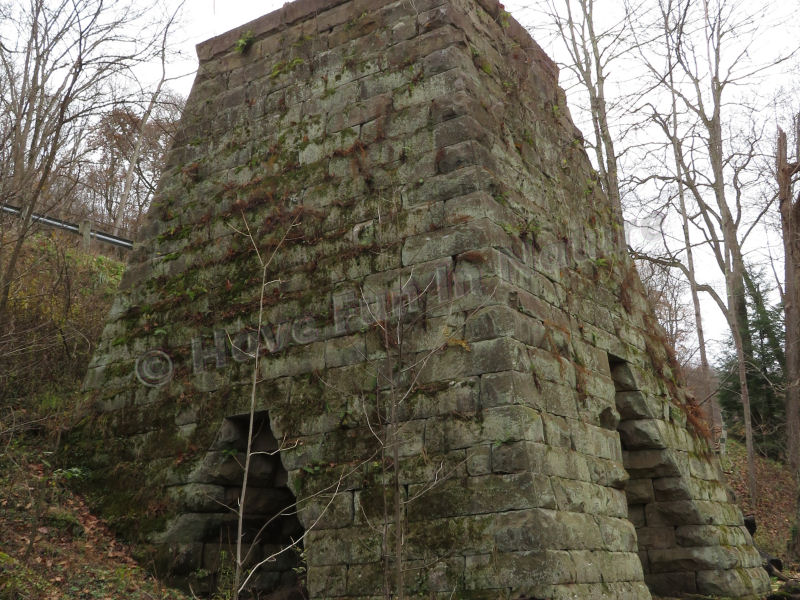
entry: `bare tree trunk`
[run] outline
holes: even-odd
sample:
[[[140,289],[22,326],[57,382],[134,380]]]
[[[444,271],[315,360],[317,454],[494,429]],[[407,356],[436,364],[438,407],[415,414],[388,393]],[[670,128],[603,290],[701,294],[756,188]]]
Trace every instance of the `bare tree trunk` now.
[[[788,163],[786,134],[779,128],[778,137],[776,173],[778,183],[778,195],[784,246],[785,281],[784,287],[785,333],[785,372],[787,384],[785,400],[787,431],[786,430],[788,459],[793,471],[797,473],[800,466],[800,298],[800,195],[793,203],[791,185],[793,176],[800,170],[800,162]],[[793,547],[795,555],[800,554],[800,536],[795,536]],[[795,135],[800,134],[800,127],[796,127]]]
[[[741,392],[741,400],[744,417],[748,478],[748,490],[750,498],[751,506],[755,507],[758,499],[756,478],[751,416],[749,395],[747,383],[747,374],[741,335],[734,324],[732,331],[736,348],[738,361],[738,374]]]
[[[607,54],[608,48],[601,49],[598,42],[599,38],[595,30],[594,13],[594,0],[578,0],[580,8],[580,22],[575,21],[572,11],[571,0],[564,0],[564,8],[567,15],[566,19],[559,17],[560,11],[551,3],[551,15],[573,60],[571,67],[589,96],[591,120],[595,138],[593,145],[602,186],[621,222],[622,219],[621,197],[619,185],[617,157],[609,124],[608,109],[605,92],[606,68],[610,59]],[[622,38],[622,30],[617,38]]]
[[[723,85],[720,79],[721,47],[722,35],[720,22],[711,20],[708,1],[704,0],[703,4],[705,16],[707,56],[710,77],[710,91],[712,110],[710,117],[698,102],[699,113],[708,135],[708,151],[713,175],[712,185],[717,206],[724,247],[724,269],[728,300],[729,320],[737,352],[739,380],[744,419],[747,456],[749,493],[754,506],[757,501],[757,492],[752,428],[748,381],[748,368],[752,358],[752,342],[749,326],[744,279],[745,269],[740,242],[737,233],[737,224],[726,199],[723,140],[722,129]]]
[[[689,223],[689,215],[687,210],[682,169],[682,162],[678,146],[673,142],[672,146],[677,178],[679,206],[686,259],[687,275],[692,299],[702,374],[706,382],[710,375],[710,368],[708,360],[697,281],[695,272],[694,255],[691,239]],[[668,74],[672,108],[672,139],[678,139],[678,112],[673,70],[671,68]],[[723,426],[718,401],[714,397],[712,401],[712,429]],[[665,40],[669,48],[669,32],[665,30]],[[717,422],[717,413],[719,413],[719,422]]]

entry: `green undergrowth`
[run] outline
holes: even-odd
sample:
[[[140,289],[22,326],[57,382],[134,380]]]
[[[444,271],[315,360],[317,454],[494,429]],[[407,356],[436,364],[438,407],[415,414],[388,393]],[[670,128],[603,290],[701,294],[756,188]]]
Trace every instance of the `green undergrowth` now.
[[[84,251],[74,237],[48,232],[31,236],[24,245],[16,267],[17,276],[10,290],[7,323],[0,335],[0,401],[16,405],[30,398],[44,394],[63,395],[64,390],[75,389],[79,386],[121,279],[125,264],[117,258],[92,251]]]
[[[146,574],[147,565],[138,565],[101,520],[91,514],[82,497],[72,491],[73,484],[92,476],[82,467],[60,464],[65,435],[82,416],[78,391],[124,268],[119,258],[81,249],[74,238],[49,232],[35,235],[26,241],[18,265],[18,277],[9,297],[9,326],[0,336],[0,475],[0,600],[90,600],[95,599],[188,600],[187,596],[166,588]]]

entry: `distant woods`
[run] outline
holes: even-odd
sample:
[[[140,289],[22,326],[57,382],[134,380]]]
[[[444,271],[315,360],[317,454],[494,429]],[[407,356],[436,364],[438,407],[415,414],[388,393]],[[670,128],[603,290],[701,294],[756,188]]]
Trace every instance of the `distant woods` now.
[[[152,199],[185,100],[169,90],[165,65],[171,56],[169,37],[177,22],[177,13],[165,14],[157,2],[133,2],[129,0],[24,0],[0,5],[0,204],[21,208],[19,216],[0,215],[0,398],[17,398],[52,384],[56,379],[80,379],[122,269],[111,250],[94,248],[110,254],[108,259],[78,250],[77,240],[41,227],[33,216],[42,214],[78,224],[88,220],[93,228],[133,238]]]

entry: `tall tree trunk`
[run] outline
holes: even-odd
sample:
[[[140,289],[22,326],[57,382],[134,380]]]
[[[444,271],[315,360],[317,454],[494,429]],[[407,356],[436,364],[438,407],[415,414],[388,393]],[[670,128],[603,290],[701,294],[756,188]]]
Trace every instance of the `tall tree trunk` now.
[[[746,451],[747,457],[748,490],[750,498],[751,506],[755,507],[758,499],[756,478],[751,416],[749,394],[747,382],[747,375],[746,364],[743,349],[742,339],[736,325],[732,325],[732,332],[736,349],[738,361],[738,374],[741,392],[741,401],[743,409],[745,430]]]
[[[753,438],[749,396],[748,376],[749,366],[752,362],[752,343],[747,312],[746,292],[744,283],[745,267],[740,244],[737,233],[737,225],[726,199],[722,126],[722,94],[723,88],[718,77],[720,60],[718,40],[715,52],[709,54],[709,68],[712,75],[710,88],[713,107],[711,117],[703,111],[701,118],[708,133],[708,146],[710,163],[713,176],[712,185],[719,216],[724,248],[724,270],[726,283],[727,303],[730,316],[729,322],[736,346],[742,406],[744,415],[745,437],[747,452],[749,492],[754,506],[757,500]],[[715,36],[719,36],[719,30],[706,25]],[[707,20],[707,2],[704,2]]]
[[[787,384],[785,400],[787,429],[787,452],[789,463],[796,474],[800,465],[800,338],[800,267],[800,195],[793,203],[791,184],[792,176],[800,170],[800,162],[788,163],[786,134],[779,128],[776,171],[778,183],[778,195],[781,218],[784,248],[785,280],[784,291],[785,329],[785,372]],[[800,536],[796,535],[793,541],[793,548],[795,555],[800,555]],[[800,128],[796,128],[795,136],[800,134]]]

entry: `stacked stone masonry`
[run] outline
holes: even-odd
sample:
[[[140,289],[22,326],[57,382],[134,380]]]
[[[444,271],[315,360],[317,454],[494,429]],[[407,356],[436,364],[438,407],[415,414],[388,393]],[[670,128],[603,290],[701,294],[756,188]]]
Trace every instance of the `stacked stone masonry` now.
[[[235,507],[252,393],[255,400],[261,457],[254,466],[246,543],[252,565],[298,539],[303,552],[281,552],[248,584],[256,596],[305,585],[310,598],[385,598],[402,585],[408,595],[436,598],[648,599],[651,592],[756,597],[769,586],[739,510],[731,502],[624,246],[620,210],[604,197],[557,83],[558,70],[518,23],[494,0],[302,0],[198,46],[199,70],[146,227],[134,251],[84,386],[94,409],[69,444],[95,472],[93,499],[116,527],[136,542],[139,554],[176,582],[207,594],[222,576],[236,533],[225,505]]]

